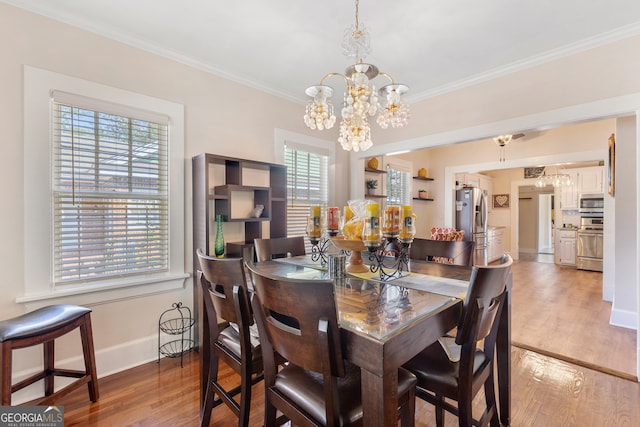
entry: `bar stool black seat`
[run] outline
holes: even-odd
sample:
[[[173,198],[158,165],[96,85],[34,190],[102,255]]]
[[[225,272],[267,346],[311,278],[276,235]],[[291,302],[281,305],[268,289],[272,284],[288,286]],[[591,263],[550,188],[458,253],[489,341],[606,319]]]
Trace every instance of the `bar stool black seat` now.
[[[97,402],[99,395],[90,315],[91,309],[75,305],[65,304],[59,304],[44,307],[14,318],[0,321],[0,404],[6,406],[11,405],[11,394],[44,378],[44,392],[45,396],[37,401],[36,405],[48,405],[82,385],[87,384],[91,402]],[[80,329],[84,360],[85,370],[58,369],[54,367],[55,357],[54,340],[76,329]],[[43,370],[15,384],[12,384],[12,350],[34,346],[43,343],[44,351],[44,366]],[[54,376],[72,377],[78,379],[54,393]]]

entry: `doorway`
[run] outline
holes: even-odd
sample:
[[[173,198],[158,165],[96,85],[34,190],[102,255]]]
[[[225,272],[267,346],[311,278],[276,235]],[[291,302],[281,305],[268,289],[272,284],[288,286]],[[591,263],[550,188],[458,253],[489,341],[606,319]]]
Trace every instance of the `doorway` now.
[[[550,255],[553,260],[554,248],[554,197],[553,188],[543,187],[542,188],[530,185],[519,186],[518,207],[519,212],[518,219],[519,252],[525,254]]]

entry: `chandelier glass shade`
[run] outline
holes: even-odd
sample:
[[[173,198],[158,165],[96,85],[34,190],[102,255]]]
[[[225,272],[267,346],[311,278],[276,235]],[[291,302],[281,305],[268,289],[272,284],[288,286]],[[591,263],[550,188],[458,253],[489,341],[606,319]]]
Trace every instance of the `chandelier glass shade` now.
[[[535,186],[539,188],[545,187],[548,185],[555,187],[569,186],[573,185],[573,181],[570,175],[561,173],[559,173],[556,167],[556,173],[547,175],[546,172],[546,167],[536,181]]]
[[[336,120],[331,99],[333,89],[323,83],[330,77],[342,77],[346,84],[343,100],[338,140],[346,151],[364,151],[372,146],[369,118],[377,116],[376,121],[381,128],[385,129],[389,127],[396,128],[406,125],[409,118],[409,106],[401,100],[401,96],[408,91],[408,86],[401,84],[396,84],[388,74],[380,71],[374,64],[363,63],[363,58],[371,52],[369,31],[358,23],[358,0],[356,0],[355,24],[345,30],[342,45],[343,54],[349,57],[356,58],[357,62],[347,68],[344,74],[332,72],[322,78],[319,85],[310,86],[305,92],[311,98],[307,103],[303,120],[310,129],[324,130],[332,128]],[[384,86],[377,91],[373,81],[377,76],[385,77],[390,83]]]

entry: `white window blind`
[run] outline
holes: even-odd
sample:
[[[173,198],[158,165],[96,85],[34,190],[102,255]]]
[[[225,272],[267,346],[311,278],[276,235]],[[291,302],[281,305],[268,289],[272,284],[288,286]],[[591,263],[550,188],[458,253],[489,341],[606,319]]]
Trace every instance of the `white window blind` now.
[[[411,171],[410,167],[394,164],[388,164],[387,169],[387,203],[397,205],[411,205]]]
[[[53,274],[55,284],[60,285],[134,275],[165,272],[169,270],[168,167],[168,124],[166,118],[129,108],[117,112],[117,106],[63,93],[54,93],[52,113],[53,163],[53,246],[54,253]]]
[[[285,149],[284,162],[287,167],[287,236],[306,236],[307,219],[309,215],[309,206],[320,205],[324,211],[328,203],[328,169],[329,157],[325,155],[304,151],[286,144]]]

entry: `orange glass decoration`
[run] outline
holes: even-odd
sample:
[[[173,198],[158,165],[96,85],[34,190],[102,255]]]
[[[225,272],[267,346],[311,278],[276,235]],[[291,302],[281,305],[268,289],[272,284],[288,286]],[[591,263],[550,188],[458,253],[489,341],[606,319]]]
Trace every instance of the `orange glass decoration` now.
[[[399,234],[401,221],[400,214],[400,206],[394,205],[390,205],[385,208],[384,220],[383,225],[383,234],[386,236],[396,236]]]
[[[338,207],[331,207],[327,208],[327,229],[333,231],[337,231],[339,228],[339,211]]]

